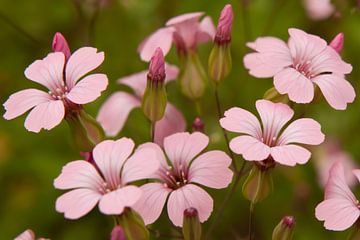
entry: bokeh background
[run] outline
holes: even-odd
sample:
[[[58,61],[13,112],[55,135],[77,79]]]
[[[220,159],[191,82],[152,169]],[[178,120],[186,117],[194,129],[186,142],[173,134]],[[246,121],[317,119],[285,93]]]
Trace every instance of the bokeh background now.
[[[188,12],[202,11],[211,16],[215,23],[223,6],[230,2],[233,6],[235,15],[232,41],[233,71],[220,88],[223,110],[237,105],[255,112],[254,101],[261,98],[266,90],[272,86],[272,79],[256,79],[248,75],[242,63],[243,56],[248,50],[244,43],[262,35],[270,35],[288,40],[288,27],[296,27],[320,36],[329,41],[339,32],[345,32],[345,45],[342,55],[344,60],[352,64],[354,68],[348,78],[358,93],[360,74],[360,11],[356,1],[333,0],[336,10],[332,16],[320,21],[311,20],[305,11],[303,2],[296,0],[106,0],[66,0],[56,1],[38,0],[24,1],[0,0],[0,102],[4,103],[11,93],[29,87],[38,87],[23,76],[24,69],[35,60],[44,57],[51,49],[52,37],[57,30],[64,34],[73,50],[85,45],[91,45],[105,52],[106,58],[99,71],[106,73],[110,81],[107,91],[95,102],[87,106],[87,111],[95,117],[99,107],[110,94],[117,90],[130,90],[115,83],[118,78],[147,68],[147,64],[140,61],[136,51],[138,44],[150,33],[164,24],[169,17]],[[56,239],[108,239],[113,223],[111,218],[99,214],[97,209],[77,221],[67,220],[54,210],[55,200],[62,193],[52,187],[53,180],[60,172],[63,165],[71,160],[82,159],[72,144],[68,127],[65,122],[51,131],[43,131],[38,134],[27,132],[23,125],[24,115],[9,122],[0,117],[0,239],[12,239],[27,228],[31,228],[40,236]],[[323,199],[323,191],[318,183],[314,163],[317,158],[312,158],[307,165],[294,168],[277,167],[273,172],[275,191],[263,202],[255,207],[255,227],[257,239],[271,239],[272,230],[285,214],[295,215],[297,221],[295,240],[320,239],[344,239],[347,233],[327,232],[314,216],[314,206]],[[360,101],[358,97],[345,111],[335,111],[325,102],[313,104],[306,109],[306,116],[314,118],[320,122],[326,135],[336,139],[355,161],[360,161]],[[249,202],[243,197],[239,186],[212,235],[213,239],[243,239],[247,235]],[[213,91],[213,87],[210,83],[202,103],[206,133],[212,138],[210,148],[226,149],[217,121]],[[118,135],[132,137],[138,144],[149,140],[149,125],[139,108],[131,113],[123,131]],[[185,115],[189,131],[196,112],[192,103],[181,95],[174,82],[168,85],[168,97]],[[174,231],[165,214],[151,228],[167,234]],[[209,191],[214,198],[216,211],[228,189]],[[212,43],[200,46],[199,51],[205,67]],[[168,62],[176,64],[177,60],[174,49],[167,57]],[[295,106],[299,115],[304,106]],[[203,226],[206,230],[212,218]],[[358,191],[360,186],[354,186]],[[158,238],[152,234],[152,239]]]

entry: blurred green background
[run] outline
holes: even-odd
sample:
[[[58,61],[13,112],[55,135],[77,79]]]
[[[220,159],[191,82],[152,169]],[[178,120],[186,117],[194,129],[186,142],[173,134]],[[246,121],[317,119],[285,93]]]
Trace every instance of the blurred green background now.
[[[73,50],[89,44],[105,52],[106,58],[99,71],[106,73],[110,81],[107,91],[95,102],[87,106],[88,112],[95,116],[101,104],[114,90],[127,89],[114,83],[117,78],[145,69],[148,65],[140,61],[136,51],[138,44],[150,33],[164,24],[168,18],[185,12],[203,11],[212,17],[215,23],[222,8],[227,2],[233,5],[235,16],[232,41],[233,71],[227,80],[219,87],[223,108],[238,106],[254,111],[255,100],[261,98],[264,92],[272,86],[272,79],[256,79],[248,75],[241,60],[246,52],[245,42],[262,35],[270,35],[288,40],[288,27],[296,27],[320,36],[329,41],[339,32],[345,32],[345,45],[342,55],[344,60],[352,64],[354,68],[348,78],[358,93],[360,73],[360,11],[356,6],[356,1],[334,0],[337,10],[335,16],[316,22],[309,19],[304,9],[302,1],[292,0],[120,0],[107,1],[101,8],[95,0],[66,0],[56,1],[36,0],[26,1],[0,0],[0,102],[4,103],[10,94],[22,89],[38,86],[24,77],[23,71],[29,64],[50,52],[53,34],[57,31],[63,32]],[[33,229],[37,235],[57,239],[107,239],[112,228],[112,219],[98,213],[97,208],[89,214],[77,221],[67,220],[54,210],[55,200],[63,192],[53,189],[53,180],[60,172],[63,165],[71,160],[80,159],[79,153],[74,148],[65,122],[51,131],[43,131],[38,134],[27,132],[23,125],[24,115],[12,121],[0,120],[0,239],[12,239],[27,228]],[[314,206],[323,199],[323,192],[318,183],[311,159],[308,164],[294,168],[277,167],[273,173],[275,189],[271,196],[255,208],[255,227],[257,239],[270,239],[273,228],[285,214],[295,215],[297,221],[295,240],[320,239],[344,239],[347,233],[328,232],[314,216]],[[320,121],[324,134],[337,138],[354,159],[360,159],[360,102],[358,98],[344,111],[335,111],[327,103],[313,104],[306,110],[306,115]],[[249,203],[243,197],[239,186],[236,192],[214,232],[213,239],[241,239],[246,237]],[[210,148],[225,149],[221,131],[217,123],[212,85],[210,83],[202,103],[206,132],[213,139]],[[140,110],[135,110],[131,114],[121,134],[133,138],[138,144],[148,140],[149,130],[148,123]],[[190,130],[196,112],[192,104],[180,94],[175,83],[168,84],[169,100],[184,112]],[[168,234],[172,228],[165,213],[152,228]],[[214,191],[207,189],[215,200],[216,211],[228,189]],[[205,67],[212,43],[200,46],[199,50]],[[167,58],[168,62],[177,64],[174,48]],[[211,218],[204,226],[205,230],[211,222]],[[299,113],[303,106],[296,106]]]

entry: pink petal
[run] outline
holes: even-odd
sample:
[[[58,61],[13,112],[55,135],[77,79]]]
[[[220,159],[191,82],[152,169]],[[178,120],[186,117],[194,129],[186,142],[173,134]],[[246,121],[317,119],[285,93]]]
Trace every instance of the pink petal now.
[[[360,182],[360,170],[358,169],[356,169],[352,171],[354,175],[355,175],[359,182]]]
[[[63,85],[63,70],[65,62],[65,58],[64,54],[60,52],[50,53],[42,60],[37,60],[27,67],[25,71],[25,76],[29,79],[42,85],[48,88],[49,90],[54,91]]]
[[[360,212],[354,203],[345,199],[330,199],[324,201],[317,205],[315,212],[316,218],[321,221],[325,221],[324,224],[325,228],[329,230],[339,231],[343,231],[351,227],[360,216]]]
[[[291,166],[295,166],[297,164],[304,164],[310,159],[311,153],[311,152],[304,148],[296,145],[290,145],[292,144],[288,145],[285,145],[273,147],[271,149],[271,156],[273,157],[274,161],[279,163],[283,165]]]
[[[21,115],[35,106],[40,104],[43,103],[47,102],[52,99],[50,95],[49,94],[39,90],[35,89],[27,89],[15,93],[10,96],[9,98],[3,105],[6,111],[3,117],[8,120],[13,119]]]
[[[138,50],[141,58],[144,61],[150,61],[151,58],[154,52],[157,47],[160,47],[165,55],[168,53],[171,47],[173,39],[173,34],[175,30],[175,29],[171,27],[167,27],[165,28],[161,28],[155,32],[153,33],[143,41],[140,45]]]
[[[124,184],[138,180],[150,178],[158,169],[160,164],[157,153],[157,151],[152,148],[148,147],[139,147],[135,152],[124,164],[121,176],[122,182]]]
[[[337,34],[334,38],[329,44],[329,46],[335,50],[336,52],[340,54],[343,48],[344,42],[344,33],[341,32]]]
[[[130,139],[124,137],[116,141],[110,140],[106,140],[100,143],[94,148],[93,152],[93,156],[95,161],[106,181],[109,186],[113,188],[117,188],[121,184],[120,179],[120,172],[125,161],[129,157],[132,152],[134,147],[134,142]]]
[[[192,184],[188,184],[180,188],[171,192],[168,200],[167,209],[169,217],[172,222],[175,226],[181,227],[183,223],[183,217],[184,211],[188,208],[192,207],[198,210],[199,218],[200,222],[205,222],[210,216],[213,209],[213,200],[209,194],[201,188]]]
[[[333,48],[328,46],[320,53],[314,57],[311,61],[311,65],[312,69],[311,70],[312,74],[317,75],[321,74],[322,73],[330,73],[328,72],[339,74],[339,75],[351,73],[352,69],[352,65],[347,63],[342,60],[340,56]]]
[[[28,229],[22,233],[15,238],[14,240],[35,240],[35,236],[34,232],[30,229]]]
[[[85,215],[91,211],[100,199],[101,194],[90,189],[82,188],[70,191],[60,196],[56,201],[56,211],[61,212],[59,213],[64,213],[65,218],[70,219],[77,219]]]
[[[161,146],[163,145],[163,142],[164,138],[168,136],[178,132],[182,132],[186,130],[186,122],[184,117],[180,111],[175,108],[172,104],[168,103],[166,107],[165,112],[163,118],[159,121],[156,122],[155,127],[155,133],[154,142]]]
[[[296,120],[289,125],[283,132],[279,138],[277,145],[282,145],[292,143],[297,143],[313,145],[318,145],[322,143],[325,139],[325,135],[321,131],[321,125],[316,121],[312,119],[308,118],[302,118],[297,120]]]
[[[209,187],[218,189],[225,188],[232,182],[233,172],[228,168],[231,163],[231,158],[227,154],[222,151],[214,150],[205,153],[194,159],[190,166],[188,178],[189,181],[201,184]]]
[[[180,15],[177,16],[170,19],[166,22],[166,26],[170,26],[180,24],[187,21],[197,21],[200,17],[204,15],[204,13],[202,12],[195,12],[193,13],[188,13]]]
[[[313,84],[310,79],[306,78],[306,77],[296,70],[292,68],[287,68],[277,73],[274,77],[274,85],[277,91],[281,94],[288,94],[289,98],[293,101],[297,103],[308,103],[312,101],[314,96],[314,88]]]
[[[97,53],[97,49],[90,47],[83,47],[74,52],[69,59],[66,66],[66,83],[69,89],[73,88],[79,79],[86,74],[95,69],[104,61],[104,53],[102,52]]]
[[[279,133],[283,127],[293,116],[294,112],[288,105],[281,103],[274,103],[270,101],[266,100],[256,100],[256,107],[261,119],[263,127],[263,142],[269,145],[275,141]]]
[[[354,100],[356,95],[354,89],[350,83],[341,76],[333,74],[324,74],[312,79],[319,87],[325,98],[332,108],[339,110],[345,110],[348,103],[352,103]]]
[[[71,54],[71,52],[67,42],[65,38],[60,32],[56,32],[53,38],[52,46],[52,50],[55,52],[62,52],[65,56],[66,60],[68,60]]]
[[[140,214],[146,225],[151,224],[157,220],[161,214],[163,208],[167,197],[171,190],[167,188],[161,183],[149,183],[140,187],[143,193],[139,201],[133,206],[134,210]]]
[[[195,132],[190,134],[186,132],[176,133],[172,135],[165,138],[164,141],[164,148],[169,160],[174,163],[176,162],[186,164],[188,165],[191,160],[203,150],[205,149],[209,142],[209,138],[204,134],[199,132]]]
[[[230,142],[230,147],[232,151],[238,154],[241,154],[245,160],[252,161],[260,161],[265,159],[269,156],[270,152],[270,147],[265,144],[257,139],[251,136],[243,135],[245,136],[240,136],[233,138]]]
[[[59,124],[63,120],[65,113],[63,102],[60,100],[50,100],[52,101],[45,102],[38,105],[29,113],[25,121],[25,128],[30,131],[35,132],[39,132],[43,128],[49,130],[53,128]]]
[[[132,207],[140,198],[142,194],[142,192],[140,188],[135,186],[125,186],[106,194],[101,197],[99,204],[99,208],[102,213],[109,215],[118,215],[122,213],[125,207]]]
[[[330,0],[304,0],[304,3],[306,11],[310,18],[314,20],[320,20],[325,19],[331,16],[333,13],[335,9],[336,8],[332,5]]]
[[[126,121],[131,110],[137,107],[141,107],[141,101],[134,96],[125,92],[116,92],[109,97],[101,107],[97,117],[97,120],[101,125],[108,136],[116,136],[123,127]]]
[[[70,91],[67,95],[66,97],[73,102],[79,104],[85,104],[93,101],[99,97],[100,97],[102,91],[105,90],[108,84],[108,80],[106,75],[104,74],[93,74],[86,77],[76,84]]]
[[[246,68],[250,70],[249,73],[256,77],[264,78],[269,77],[273,77],[277,73],[286,67],[292,65],[293,63],[288,46],[281,40],[273,37],[258,37],[255,42],[249,43],[248,42],[247,46],[258,52],[245,55],[244,60],[244,64]]]
[[[220,125],[225,129],[229,131],[246,134],[248,134],[252,136],[257,138],[261,138],[262,136],[262,130],[260,124],[258,120],[253,114],[246,110],[236,107],[234,107],[224,112],[225,117],[220,119]]]
[[[98,189],[103,187],[104,180],[101,177],[95,168],[92,164],[86,161],[82,160],[73,161],[68,163],[63,167],[60,175],[54,180],[54,184],[55,188],[60,189],[87,188],[95,190],[93,191],[98,191]]]
[[[196,38],[197,43],[205,43],[214,39],[216,31],[216,29],[212,20],[211,17],[207,16],[205,17],[204,17],[200,23],[199,28],[197,33]]]

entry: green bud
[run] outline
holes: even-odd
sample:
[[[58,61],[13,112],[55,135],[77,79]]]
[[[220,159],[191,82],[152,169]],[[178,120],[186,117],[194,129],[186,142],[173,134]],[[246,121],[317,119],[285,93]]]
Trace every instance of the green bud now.
[[[202,232],[201,224],[199,220],[198,211],[194,208],[189,208],[184,211],[183,223],[183,227],[182,229],[184,240],[201,240],[201,236]]]
[[[278,92],[275,88],[276,87],[273,87],[266,91],[263,97],[263,99],[269,100],[276,103],[280,102],[281,103],[288,104],[290,101],[287,94],[283,95]]]
[[[272,236],[272,240],[291,240],[293,239],[295,224],[295,218],[291,216],[285,216],[274,229],[273,232]]]
[[[147,240],[150,238],[149,233],[141,217],[134,211],[129,208],[125,208],[124,212],[118,217],[118,222],[124,231],[127,240]]]
[[[230,44],[226,44],[222,45],[215,44],[210,54],[208,65],[208,69],[210,78],[214,80],[217,84],[218,83],[226,78],[230,72],[232,68],[232,61],[230,48]]]

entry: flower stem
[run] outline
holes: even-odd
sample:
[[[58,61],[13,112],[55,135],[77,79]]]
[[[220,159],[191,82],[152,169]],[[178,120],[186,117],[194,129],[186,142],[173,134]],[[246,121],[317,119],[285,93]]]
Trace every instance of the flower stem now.
[[[255,227],[253,222],[254,214],[254,206],[255,206],[253,202],[250,203],[249,212],[249,240],[252,240],[253,232]]]
[[[150,128],[150,134],[151,142],[154,142],[155,134],[155,124],[156,122],[155,121],[151,121]]]

